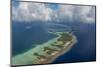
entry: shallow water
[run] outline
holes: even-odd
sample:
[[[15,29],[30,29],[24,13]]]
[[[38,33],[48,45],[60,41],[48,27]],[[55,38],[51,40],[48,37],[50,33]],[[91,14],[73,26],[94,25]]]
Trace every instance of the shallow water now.
[[[12,55],[14,56],[25,52],[34,47],[45,42],[57,36],[48,33],[48,30],[51,29],[55,29],[57,31],[67,31],[69,30],[69,26],[68,28],[67,25],[68,24],[63,24],[60,26],[55,25],[57,26],[51,24],[47,25],[43,23],[37,23],[31,24],[23,23],[25,24],[21,23],[15,23],[17,22],[13,23],[13,29],[12,27],[13,36],[12,41],[13,39],[12,43],[13,49],[12,48],[13,53]],[[78,41],[72,48],[69,52],[64,54],[64,55],[61,56],[56,59],[55,60],[53,63],[63,63],[70,62],[85,61],[94,61],[96,57],[96,48],[95,41],[96,43],[95,38],[95,24],[69,24],[70,27],[72,27],[76,30],[78,31],[74,32],[74,33],[76,36]],[[63,25],[64,25],[64,27],[62,27]]]

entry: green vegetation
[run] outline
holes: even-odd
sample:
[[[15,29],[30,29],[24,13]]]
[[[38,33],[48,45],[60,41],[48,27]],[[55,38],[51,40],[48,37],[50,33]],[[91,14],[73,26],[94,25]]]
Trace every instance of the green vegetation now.
[[[58,50],[49,48],[50,47],[44,47],[44,51],[48,54],[50,55],[51,54],[55,51],[59,51]]]
[[[72,40],[72,35],[68,34],[70,33],[62,32],[63,33],[58,33],[56,34],[61,36],[57,39],[57,41],[52,43],[52,44],[49,45],[54,46],[58,48],[62,48],[60,49],[64,48],[64,44],[68,41],[68,42]],[[47,54],[50,55],[56,51],[59,51],[56,49],[48,47],[50,46],[47,46],[43,47],[43,51]],[[45,58],[43,59],[48,58],[46,56],[38,54],[39,53],[34,53],[35,57],[36,55],[38,59]]]
[[[58,50],[47,47],[44,47],[44,51],[49,50],[53,51],[57,51]]]
[[[35,56],[38,56],[38,58],[47,58],[47,57],[43,55],[39,55],[38,53],[34,53]]]
[[[67,42],[65,41],[71,41],[72,40],[72,36],[65,32],[61,33],[61,37],[57,40],[59,41],[62,41],[63,43],[63,44]]]
[[[59,48],[63,48],[65,43],[68,41],[71,41],[72,40],[72,36],[68,33],[64,32],[62,33],[58,33],[61,35],[57,40],[57,41],[50,45],[55,46]],[[59,43],[60,42],[62,43]]]
[[[63,45],[59,44],[61,45],[50,44],[53,46],[55,46],[59,48],[63,48]]]

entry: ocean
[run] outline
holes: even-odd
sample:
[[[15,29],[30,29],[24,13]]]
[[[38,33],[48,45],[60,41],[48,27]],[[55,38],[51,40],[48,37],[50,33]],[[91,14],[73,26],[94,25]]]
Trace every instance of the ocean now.
[[[78,62],[82,62],[95,61],[96,59],[96,38],[95,34],[96,36],[95,29],[95,24],[77,24],[79,25],[75,24],[77,25],[73,28],[76,28],[78,30],[73,34],[76,35],[78,42],[72,47],[70,51],[57,58],[53,63],[55,64],[56,63],[67,63]]]
[[[95,34],[96,36],[95,32],[96,34],[95,29],[95,24],[79,23],[81,22],[76,23],[72,23],[66,24],[67,23],[57,24],[52,23],[50,24],[40,22],[28,23],[14,22],[13,20],[12,27],[12,56],[15,56],[19,54],[23,53],[34,47],[51,39],[57,36],[48,33],[48,30],[51,29],[58,31],[60,30],[61,31],[67,31],[71,30],[72,31],[76,31],[72,34],[76,35],[78,42],[72,47],[70,51],[62,55],[57,58],[56,58],[54,62],[52,62],[52,64],[59,63],[79,62],[84,61],[82,62],[87,61],[95,61],[96,59],[96,45]]]
[[[40,23],[36,23],[32,24],[28,23],[24,23],[24,24],[20,22],[19,23],[15,22],[12,26],[12,33],[13,31],[12,36],[12,56],[15,56],[22,53],[27,51],[32,48],[49,40],[55,37],[56,37],[56,35],[50,34],[48,34],[48,32],[47,28],[44,28],[47,26],[43,26],[46,24]],[[28,29],[29,25],[31,27],[32,28]]]

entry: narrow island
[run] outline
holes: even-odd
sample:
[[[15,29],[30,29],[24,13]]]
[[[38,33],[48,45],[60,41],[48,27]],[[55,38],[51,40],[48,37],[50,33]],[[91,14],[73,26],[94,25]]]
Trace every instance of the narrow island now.
[[[52,39],[47,42],[44,43],[40,45],[38,45],[35,47],[22,54],[20,54],[12,58],[12,65],[20,65],[35,64],[47,64],[53,62],[55,59],[63,54],[68,52],[77,41],[77,39],[75,35],[74,36],[72,32],[58,32],[48,31],[48,33],[53,34],[58,36]]]

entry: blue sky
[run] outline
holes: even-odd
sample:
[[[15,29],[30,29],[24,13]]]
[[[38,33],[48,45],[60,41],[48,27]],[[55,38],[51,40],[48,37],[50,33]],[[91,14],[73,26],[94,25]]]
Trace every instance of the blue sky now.
[[[24,21],[28,22],[33,21],[40,21],[45,22],[52,21],[61,22],[62,20],[67,21],[71,21],[78,20],[82,22],[89,23],[94,23],[95,21],[95,7],[93,6],[82,6],[76,5],[78,6],[74,5],[61,4],[49,3],[43,3],[27,2],[17,2],[13,1],[12,4],[13,5],[12,8],[12,17],[14,21]]]

